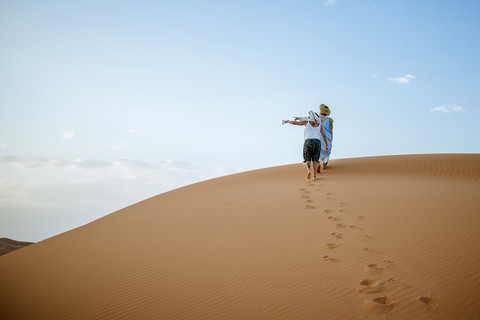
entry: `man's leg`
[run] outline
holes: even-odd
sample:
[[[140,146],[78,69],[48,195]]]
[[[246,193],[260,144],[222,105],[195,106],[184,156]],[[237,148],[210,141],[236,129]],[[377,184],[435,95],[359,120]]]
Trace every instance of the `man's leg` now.
[[[307,174],[306,179],[309,180],[310,180],[311,174],[311,163],[310,161],[306,161],[306,162]]]
[[[317,169],[320,169],[319,162],[317,161],[313,161],[313,165],[314,179],[318,178],[316,177],[316,173],[317,173],[321,172]]]

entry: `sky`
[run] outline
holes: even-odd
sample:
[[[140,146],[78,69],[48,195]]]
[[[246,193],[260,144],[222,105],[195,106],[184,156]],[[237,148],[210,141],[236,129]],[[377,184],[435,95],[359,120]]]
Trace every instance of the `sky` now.
[[[39,241],[79,226],[145,199],[186,185],[238,172],[302,162],[303,131],[301,127],[281,124],[281,120],[305,115],[323,103],[330,107],[334,121],[333,159],[387,155],[431,153],[480,153],[480,92],[478,88],[480,68],[480,1],[415,0],[223,1],[52,1],[0,0],[0,236],[26,241]]]

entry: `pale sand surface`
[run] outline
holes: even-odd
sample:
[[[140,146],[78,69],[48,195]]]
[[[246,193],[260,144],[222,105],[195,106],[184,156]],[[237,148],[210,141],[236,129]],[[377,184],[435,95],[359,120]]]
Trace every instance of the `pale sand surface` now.
[[[462,155],[414,155],[332,160],[329,168],[314,182],[305,182],[305,168],[298,164],[247,172],[207,181],[165,193],[123,209],[91,223],[0,257],[0,319],[358,319],[478,319],[480,312],[480,154]]]

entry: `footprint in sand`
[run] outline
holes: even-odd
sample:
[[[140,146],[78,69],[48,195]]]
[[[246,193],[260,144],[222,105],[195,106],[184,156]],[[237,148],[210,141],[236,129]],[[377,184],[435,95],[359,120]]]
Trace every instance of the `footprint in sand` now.
[[[304,201],[308,203],[312,203],[314,201],[310,199],[305,199]]]
[[[372,236],[371,236],[367,234],[365,234],[364,236],[363,234],[363,239],[364,241],[368,241],[368,240],[372,239]]]
[[[379,297],[372,300],[365,300],[363,303],[363,310],[368,313],[375,314],[386,314],[392,311],[393,310],[394,302],[395,302],[392,298],[385,296],[383,297]]]
[[[310,197],[306,195],[301,195],[300,198],[305,199],[309,199]]]
[[[300,191],[305,191],[307,189],[303,188],[299,188]]]
[[[347,204],[344,202],[339,202],[339,204],[342,208],[343,207]]]
[[[438,301],[430,297],[423,296],[419,298],[418,299],[418,300],[427,306],[427,310],[429,311],[433,311],[439,307],[439,305]]]
[[[323,208],[322,213],[327,214],[329,214],[333,212],[333,210],[329,209],[324,209]]]
[[[328,219],[334,221],[338,221],[341,219],[339,217],[333,216],[329,216]]]
[[[334,258],[328,255],[324,255],[326,256],[321,257],[326,261],[338,262],[340,260],[335,258]]]
[[[366,218],[363,216],[358,216],[357,218],[360,220],[364,220]]]
[[[341,223],[337,223],[336,226],[336,228],[344,228],[347,226],[345,224]]]
[[[381,266],[377,264],[368,264],[368,265],[364,267],[364,270],[369,273],[380,273],[384,271],[384,267]]]
[[[390,285],[402,285],[402,287],[407,288],[413,288],[414,286],[406,283],[402,283],[398,280],[392,277],[391,277],[386,280],[386,282]]]
[[[386,264],[385,268],[388,269],[393,269],[395,266],[394,262],[390,260],[386,259],[384,259],[384,261]]]
[[[306,209],[313,209],[316,207],[308,204],[303,207]]]
[[[338,244],[334,243],[328,243],[324,246],[327,247],[329,249],[333,249],[339,246]]]
[[[333,195],[333,193],[331,192],[327,192],[326,195],[329,196]]]
[[[349,225],[349,228],[353,229],[357,229],[358,227],[354,225]]]
[[[365,279],[360,282],[360,283],[355,289],[357,292],[366,294],[377,293],[384,291],[386,289],[385,284],[384,282],[381,282],[377,280],[369,279]]]
[[[332,236],[338,239],[341,239],[342,238],[342,234],[334,232],[330,234]]]
[[[369,253],[383,254],[381,253],[383,252],[376,251],[367,247],[365,247],[361,249],[363,250],[362,251]]]
[[[341,213],[347,212],[345,211],[347,210],[342,209],[337,210]]]

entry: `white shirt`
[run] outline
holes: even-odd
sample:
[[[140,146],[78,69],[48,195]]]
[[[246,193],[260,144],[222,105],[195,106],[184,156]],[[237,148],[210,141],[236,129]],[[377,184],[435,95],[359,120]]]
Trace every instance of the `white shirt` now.
[[[304,139],[321,139],[320,124],[316,127],[313,127],[310,123],[310,121],[307,121],[307,122],[304,133]]]

